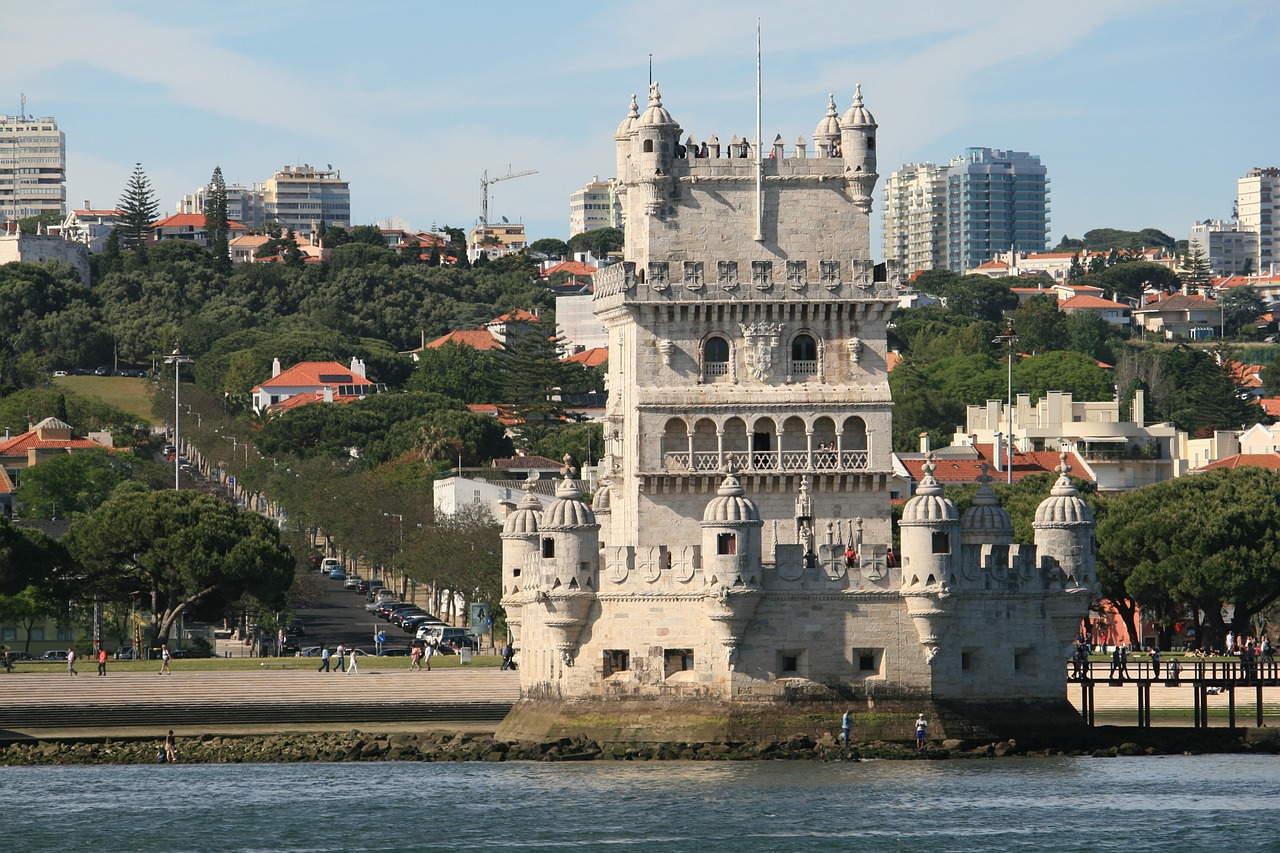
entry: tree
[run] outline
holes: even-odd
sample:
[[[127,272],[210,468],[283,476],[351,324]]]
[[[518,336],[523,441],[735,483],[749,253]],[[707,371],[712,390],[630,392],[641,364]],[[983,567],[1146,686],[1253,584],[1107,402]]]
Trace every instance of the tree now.
[[[576,254],[582,252],[588,252],[596,258],[603,260],[612,252],[618,252],[622,250],[624,245],[624,235],[620,229],[612,228],[603,228],[584,232],[573,236],[568,242],[569,253]]]
[[[1128,572],[1123,589],[1167,629],[1174,621],[1204,613],[1203,637],[1206,647],[1220,648],[1227,628],[1244,635],[1251,631],[1251,618],[1280,599],[1280,479],[1266,469],[1245,467],[1172,480],[1121,494],[1111,500],[1108,514],[1098,526],[1100,575]],[[1224,606],[1234,607],[1230,623],[1223,619]]]
[[[381,247],[385,249],[387,245],[380,228],[375,225],[357,225],[352,228],[350,232],[350,242],[355,243]]]
[[[1071,393],[1075,401],[1110,401],[1114,395],[1113,381],[1108,371],[1098,366],[1096,360],[1082,353],[1065,351],[1054,351],[1022,359],[1015,363],[1013,372],[1015,387],[1019,393],[1029,393],[1033,406],[1047,391],[1063,391]],[[968,401],[973,405],[982,401]]]
[[[559,359],[560,340],[549,333],[552,325],[545,321],[508,324],[506,341],[499,359],[499,384],[503,398],[502,409],[508,417],[521,421],[520,434],[523,447],[527,445],[550,424],[558,424],[565,419],[566,411],[559,397],[569,375],[565,363]]]
[[[527,248],[529,253],[536,256],[540,255],[548,259],[568,257],[569,247],[565,241],[555,238],[542,238],[530,244]]]
[[[34,519],[73,519],[89,514],[109,498],[116,486],[131,478],[127,460],[119,454],[112,454],[104,449],[79,451],[49,458],[25,470],[16,496],[21,505],[24,517]]]
[[[112,600],[126,600],[139,594],[147,600],[153,613],[153,640],[164,643],[177,619],[189,609],[217,615],[233,602],[249,595],[268,607],[282,607],[293,578],[295,560],[280,543],[277,529],[261,515],[242,511],[214,497],[191,491],[150,491],[135,484],[124,484],[92,515],[73,524],[66,537],[67,547],[85,571],[84,591],[99,593]]]
[[[1185,270],[1182,278],[1191,288],[1199,288],[1205,286],[1212,277],[1212,268],[1205,252],[1197,245],[1184,259]]]
[[[225,182],[219,165],[215,167],[209,185],[205,205],[205,225],[208,236],[210,251],[220,268],[229,269],[230,265],[229,250],[229,229],[227,196]]]
[[[159,205],[155,197],[148,178],[138,162],[118,203],[120,214],[117,221],[122,244],[125,248],[136,249],[144,247],[149,234],[149,227],[156,218],[159,211]]]
[[[944,301],[948,310],[962,317],[994,321],[1000,320],[1004,312],[1012,310],[1018,306],[1018,299],[1007,283],[980,275],[960,276],[944,270],[931,270],[923,273],[917,278],[916,287],[921,291],[937,297]]]
[[[442,395],[466,403],[498,403],[498,352],[491,350],[480,350],[451,341],[440,347],[424,349],[419,352],[419,362],[408,383],[408,388]]]
[[[1246,324],[1251,324],[1268,309],[1255,287],[1246,285],[1227,289],[1219,293],[1218,298],[1224,325],[1235,325],[1237,329],[1237,337],[1241,335]],[[1221,330],[1222,337],[1226,337],[1226,327]]]
[[[1009,313],[1009,318],[1021,338],[1019,345],[1020,351],[1034,353],[1064,349],[1067,343],[1066,316],[1059,308],[1057,297],[1051,291],[1044,294],[1039,294],[1031,297]]]
[[[1156,264],[1143,261],[1133,261],[1116,264],[1096,272],[1091,269],[1090,274],[1077,280],[1073,278],[1073,284],[1081,286],[1094,286],[1113,294],[1116,299],[1140,299],[1145,289],[1172,291],[1180,288],[1181,282],[1177,275],[1166,267]]]

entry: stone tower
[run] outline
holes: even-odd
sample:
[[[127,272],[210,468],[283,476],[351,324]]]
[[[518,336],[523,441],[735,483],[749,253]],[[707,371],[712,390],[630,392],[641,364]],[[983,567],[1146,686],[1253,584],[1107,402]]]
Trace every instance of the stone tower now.
[[[1073,546],[1083,532],[1053,533],[1056,562],[1038,567],[1030,546],[1010,546],[1011,528],[989,489],[976,516],[962,518],[930,475],[904,511],[900,568],[893,564],[889,485],[893,475],[886,327],[897,298],[870,257],[870,215],[876,175],[876,123],[858,90],[842,118],[829,98],[809,152],[802,140],[788,157],[777,136],[768,158],[751,142],[686,139],[654,83],[643,113],[634,99],[616,134],[617,190],[627,220],[624,259],[595,274],[595,310],[609,334],[608,400],[600,486],[589,508],[571,480],[560,484],[556,502],[538,514],[531,498],[523,501],[504,531],[504,607],[518,614],[522,699],[501,733],[521,738],[591,728],[584,720],[633,719],[629,732],[591,730],[605,739],[690,740],[712,728],[727,737],[739,712],[771,720],[799,697],[885,709],[892,701],[910,702],[912,720],[923,703],[1005,685],[1024,698],[1064,692],[1051,678],[1057,643],[1040,658],[1018,646],[1023,673],[1003,656],[970,673],[967,632],[1002,610],[998,630],[1044,636],[1043,591],[1087,580]],[[1063,621],[1084,608],[1075,598],[1060,610]],[[679,715],[659,713],[671,701],[681,702]]]

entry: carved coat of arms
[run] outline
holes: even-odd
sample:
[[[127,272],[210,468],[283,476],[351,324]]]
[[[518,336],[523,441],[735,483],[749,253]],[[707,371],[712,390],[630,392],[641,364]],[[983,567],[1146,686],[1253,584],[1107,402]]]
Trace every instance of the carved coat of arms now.
[[[761,381],[767,380],[774,366],[784,324],[763,322],[759,323],[740,325],[744,338],[744,363],[749,374],[754,378]]]

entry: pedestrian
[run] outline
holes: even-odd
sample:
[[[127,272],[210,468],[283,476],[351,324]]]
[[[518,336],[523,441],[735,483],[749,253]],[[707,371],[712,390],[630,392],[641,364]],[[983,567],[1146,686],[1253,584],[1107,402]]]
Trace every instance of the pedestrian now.
[[[514,668],[513,660],[514,654],[514,650],[509,638],[501,651],[502,663],[499,670],[506,670]]]
[[[1130,646],[1126,643],[1119,646],[1119,676],[1122,678],[1128,678],[1127,665],[1127,659]]]
[[[163,644],[161,648],[161,656],[162,664],[158,674],[171,674],[171,670],[170,666],[171,660],[171,654],[167,648],[167,644]]]
[[[347,673],[358,673],[357,657],[361,650],[353,647],[350,651],[350,661],[347,669]]]
[[[1225,641],[1226,643],[1226,654],[1229,656],[1235,654],[1235,636],[1233,632],[1229,631],[1227,632]]]
[[[330,664],[331,652],[326,643],[321,647],[321,663],[318,669],[318,672],[323,672],[330,671]]]
[[[100,646],[97,659],[98,669],[98,676],[106,676],[107,654],[105,647]]]
[[[1113,649],[1111,660],[1111,664],[1109,672],[1109,679],[1116,679],[1121,669],[1121,648],[1118,643]]]
[[[164,757],[167,762],[173,763],[177,761],[176,742],[174,731],[170,728],[164,742]]]
[[[928,724],[922,712],[918,717],[915,725],[916,733],[916,744],[918,749],[923,749],[927,735],[927,728]]]
[[[439,640],[433,637],[427,641],[424,651],[424,658],[427,671],[431,671],[431,661],[435,654],[438,648]]]
[[[74,666],[76,658],[76,654],[73,648],[69,648],[67,654],[68,671],[70,676],[75,676],[78,674]]]
[[[842,741],[846,746],[850,743],[852,709],[849,709],[844,712],[842,719]]]
[[[1161,651],[1158,647],[1152,650],[1151,655],[1152,677],[1155,679],[1159,679],[1160,675]]]
[[[343,672],[345,662],[346,648],[341,642],[337,647],[333,656],[334,672]]]
[[[415,644],[412,648],[410,658],[411,656],[410,670],[417,671],[421,671],[421,656],[422,652],[421,647]]]

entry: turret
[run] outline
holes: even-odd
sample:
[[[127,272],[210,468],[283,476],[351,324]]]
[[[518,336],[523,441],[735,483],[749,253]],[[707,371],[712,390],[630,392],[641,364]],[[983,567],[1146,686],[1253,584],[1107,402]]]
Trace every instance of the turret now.
[[[833,94],[829,94],[829,101],[825,117],[818,124],[813,135],[814,150],[817,157],[835,157],[841,142],[841,127]]]
[[[525,495],[515,509],[505,520],[501,537],[503,541],[502,562],[502,596],[501,603],[507,614],[507,622],[514,640],[518,641],[522,622],[522,611],[525,598],[524,591],[526,585],[536,586],[538,579],[535,572],[533,577],[525,578],[525,571],[536,568],[539,549],[539,516],[542,509],[541,503],[533,493],[536,476],[535,471],[522,487],[525,491]]]
[[[543,623],[555,637],[555,645],[565,663],[571,665],[577,649],[578,638],[586,622],[586,616],[598,590],[599,548],[599,526],[591,509],[582,499],[582,492],[569,471],[556,488],[556,499],[543,513],[539,523],[540,579],[536,600],[546,607]]]
[[[615,134],[616,152],[616,175],[619,182],[624,182],[629,174],[629,167],[632,148],[632,132],[635,124],[640,117],[636,95],[632,94],[628,115],[619,125]]]
[[[1071,469],[1067,462],[1067,454],[1063,451],[1057,471],[1060,475],[1049,496],[1038,506],[1033,524],[1037,549],[1042,559],[1047,558],[1054,560],[1065,576],[1061,580],[1068,588],[1078,586],[1093,590],[1096,585],[1095,521],[1091,510],[1067,475]]]
[[[988,472],[988,467],[984,462],[981,467],[982,472],[978,479],[979,487],[970,507],[965,513],[961,522],[961,542],[965,545],[1007,545],[1012,543],[1014,532],[1010,514],[999,505],[999,501],[991,485],[992,479]]]
[[[840,124],[842,156],[845,164],[845,177],[849,184],[853,202],[863,212],[869,214],[872,204],[872,195],[877,178],[876,141],[876,125],[873,115],[864,107],[859,83],[851,108],[844,114]]]
[[[633,142],[631,159],[635,177],[643,189],[646,214],[656,214],[661,207],[670,183],[671,166],[682,129],[662,105],[658,83],[654,82],[650,86],[648,107],[632,126]]]
[[[944,496],[942,487],[933,476],[936,466],[929,454],[924,465],[925,475],[914,496],[904,504],[900,525],[902,558],[902,589],[904,593],[951,582],[960,543],[960,517],[954,502]]]
[[[727,671],[735,669],[738,648],[763,594],[760,583],[762,522],[756,504],[748,498],[736,477],[730,471],[722,483],[715,498],[708,502],[703,514],[703,574],[707,584],[705,603],[708,619],[719,628],[721,646],[725,647]]]

